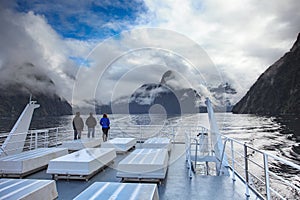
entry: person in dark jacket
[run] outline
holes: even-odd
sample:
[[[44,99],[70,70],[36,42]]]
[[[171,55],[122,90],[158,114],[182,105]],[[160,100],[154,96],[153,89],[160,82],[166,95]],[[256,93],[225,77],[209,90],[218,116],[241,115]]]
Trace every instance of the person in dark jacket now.
[[[108,131],[110,128],[110,121],[108,117],[107,118],[107,114],[103,114],[103,116],[100,120],[100,124],[102,127],[103,135],[102,135],[104,143],[106,140],[107,142],[108,135]]]
[[[80,116],[80,112],[76,112],[76,114],[74,118],[73,119],[73,123],[72,121],[74,132],[74,140],[79,139],[81,138],[81,134],[83,130],[84,126],[84,123],[81,117]]]
[[[86,124],[88,128],[88,137],[89,139],[91,134],[92,134],[92,138],[94,138],[95,134],[95,126],[97,125],[97,121],[96,120],[94,116],[93,118],[93,113],[90,113],[90,116],[87,118],[86,123]]]

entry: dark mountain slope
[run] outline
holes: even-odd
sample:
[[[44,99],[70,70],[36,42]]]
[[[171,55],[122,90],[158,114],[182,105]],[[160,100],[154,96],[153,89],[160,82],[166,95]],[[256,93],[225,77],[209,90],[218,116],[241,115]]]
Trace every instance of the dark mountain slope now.
[[[58,116],[72,114],[72,108],[70,104],[65,100],[57,95],[54,82],[48,77],[46,73],[39,69],[34,65],[30,63],[26,63],[8,70],[12,71],[9,79],[7,79],[11,82],[3,82],[2,78],[0,86],[0,118],[7,118],[16,119],[21,113],[24,108],[28,102],[31,94],[32,96],[32,100],[36,100],[40,106],[35,112],[34,115],[39,117],[54,116]]]
[[[233,113],[245,113],[273,115],[284,114],[300,114],[300,35],[299,33],[297,40],[290,51],[272,65],[260,76],[256,82],[250,89],[247,93],[233,108]]]

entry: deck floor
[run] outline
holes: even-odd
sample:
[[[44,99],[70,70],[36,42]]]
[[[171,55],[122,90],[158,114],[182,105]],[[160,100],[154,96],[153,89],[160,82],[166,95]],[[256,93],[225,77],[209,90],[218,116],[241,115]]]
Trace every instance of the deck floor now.
[[[213,176],[193,175],[192,180],[188,176],[188,170],[186,166],[184,150],[184,144],[174,144],[172,147],[167,175],[167,177],[158,187],[159,196],[160,200],[179,199],[206,199],[204,200],[217,199],[247,199],[245,193],[245,187],[240,180],[232,181],[231,177],[221,176]],[[93,183],[96,182],[120,182],[121,178],[116,178],[116,168],[118,164],[128,153],[124,154],[118,155],[113,164],[97,174],[88,181],[70,180],[60,180],[56,181],[58,195],[58,199],[68,200],[75,197]],[[42,179],[52,179],[51,175],[47,174],[45,169],[36,173],[25,178]],[[257,199],[253,193],[248,199]]]

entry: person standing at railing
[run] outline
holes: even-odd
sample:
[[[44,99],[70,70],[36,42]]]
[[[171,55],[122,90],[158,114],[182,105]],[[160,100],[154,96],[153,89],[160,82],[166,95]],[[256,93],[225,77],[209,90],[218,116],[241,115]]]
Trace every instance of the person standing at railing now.
[[[86,123],[86,124],[88,128],[88,137],[89,139],[92,134],[92,138],[94,138],[95,132],[95,126],[97,125],[97,121],[96,120],[94,116],[93,118],[93,113],[90,113],[90,116],[87,118]]]
[[[102,134],[103,140],[104,142],[107,141],[108,135],[108,131],[110,128],[110,121],[107,115],[108,114],[103,114],[103,116],[100,120],[100,124],[102,127],[103,136]]]
[[[80,116],[80,112],[76,112],[76,114],[74,118],[73,117],[73,121],[72,125],[73,123],[74,135],[74,140],[79,139],[81,138],[81,134],[83,130],[84,126],[84,124],[83,120]]]

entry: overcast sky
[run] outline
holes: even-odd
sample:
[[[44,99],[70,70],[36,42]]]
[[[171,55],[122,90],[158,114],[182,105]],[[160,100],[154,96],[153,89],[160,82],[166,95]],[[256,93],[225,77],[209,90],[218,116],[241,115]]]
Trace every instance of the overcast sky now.
[[[107,102],[124,95],[130,94],[143,84],[150,82],[159,82],[164,72],[170,69],[180,73],[183,85],[189,85],[200,91],[203,85],[214,86],[223,82],[229,82],[239,93],[232,99],[234,103],[243,96],[262,73],[292,47],[300,30],[300,0],[226,0],[139,0],[133,1],[101,0],[97,1],[89,0],[48,1],[28,0],[0,0],[0,79],[1,85],[16,81],[12,76],[13,72],[25,63],[31,63],[39,69],[35,71],[44,71],[54,81],[58,94],[75,104],[82,100]],[[29,82],[28,73],[21,70],[17,72],[17,82]],[[36,85],[42,90],[45,85]]]

